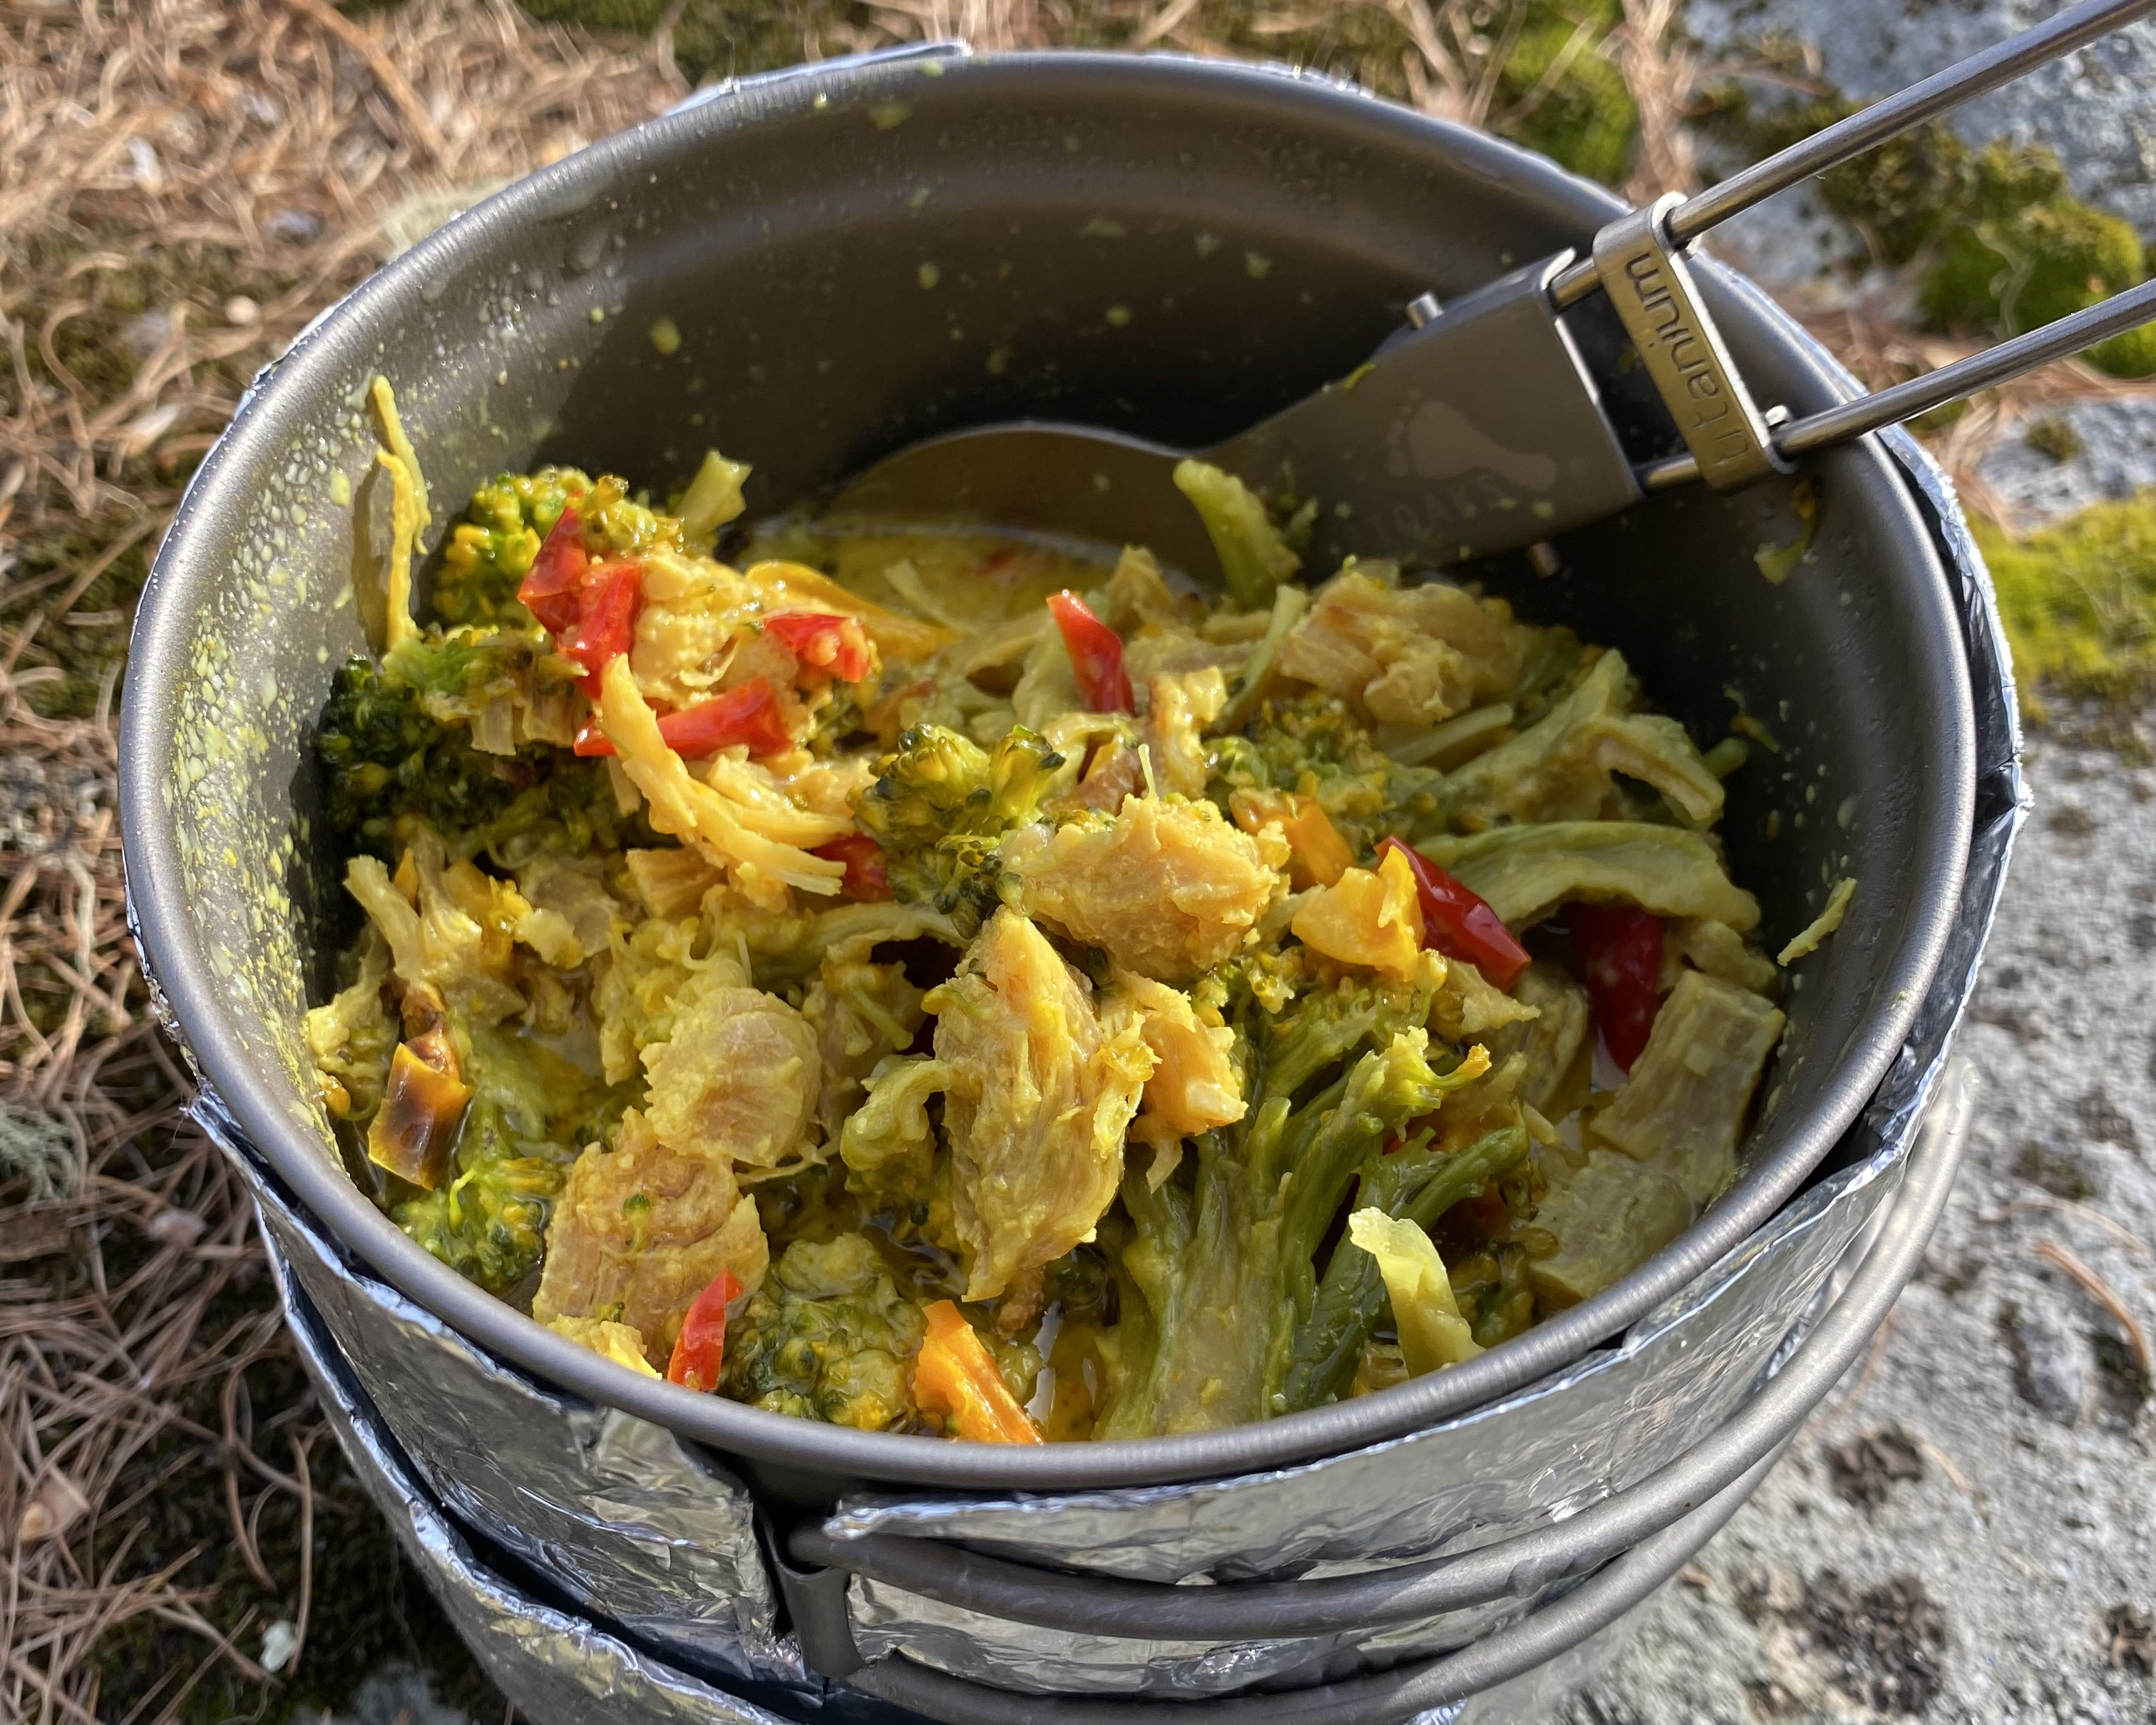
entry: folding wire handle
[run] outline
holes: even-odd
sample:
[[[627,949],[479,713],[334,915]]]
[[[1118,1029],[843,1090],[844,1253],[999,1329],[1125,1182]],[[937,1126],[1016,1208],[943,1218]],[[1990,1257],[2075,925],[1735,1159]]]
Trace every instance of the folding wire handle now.
[[[1895,94],[1690,198],[1670,194],[1607,225],[1597,237],[1591,258],[1566,266],[1550,281],[1549,303],[1560,312],[1599,289],[1606,293],[1684,437],[1688,454],[1652,464],[1636,473],[1643,490],[1656,491],[1700,478],[1717,490],[1732,490],[1789,469],[1792,458],[1901,421],[2064,357],[2156,317],[2156,281],[2143,285],[1922,377],[1780,426],[1758,408],[1698,296],[1684,259],[1686,247],[1712,228],[1770,197],[2155,9],[2156,0],[2087,0]]]
[[[1460,1553],[1346,1577],[1189,1588],[1041,1569],[932,1540],[896,1536],[836,1538],[815,1524],[796,1527],[784,1542],[786,1596],[811,1661],[829,1674],[938,1718],[963,1722],[988,1713],[924,1704],[923,1684],[999,1697],[1005,1724],[1036,1715],[1046,1725],[1152,1725],[1168,1716],[1142,1702],[1058,1701],[1051,1712],[1009,1694],[885,1661],[848,1672],[844,1573],[856,1573],[962,1608],[1074,1635],[1224,1641],[1330,1635],[1405,1622],[1532,1591],[1601,1567],[1676,1524],[1734,1484],[1780,1445],[1863,1349],[1915,1267],[1951,1188],[1964,1142],[1971,1101],[1966,1076],[1951,1076],[1912,1151],[1899,1192],[1859,1271],[1795,1353],[1735,1415],[1676,1463],[1562,1522]],[[1295,1694],[1233,1698],[1238,1722],[1297,1721],[1311,1717]],[[1389,1699],[1403,1672],[1330,1686],[1328,1692],[1377,1685]],[[1392,1718],[1393,1711],[1339,1713],[1340,1720]],[[1173,1716],[1186,1719],[1190,1702],[1177,1702]],[[1446,1698],[1424,1695],[1418,1708]]]

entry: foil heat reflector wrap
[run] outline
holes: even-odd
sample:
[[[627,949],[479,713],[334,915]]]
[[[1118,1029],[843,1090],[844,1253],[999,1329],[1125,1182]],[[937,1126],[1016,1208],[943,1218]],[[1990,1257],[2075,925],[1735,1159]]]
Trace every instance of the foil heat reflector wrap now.
[[[571,1598],[657,1645],[737,1678],[791,1684],[805,1677],[797,1650],[777,1632],[777,1598],[757,1543],[752,1502],[745,1486],[724,1468],[665,1429],[544,1384],[484,1353],[427,1312],[352,1261],[294,1207],[215,1101],[206,1094],[194,1111],[248,1177],[268,1233],[394,1439],[433,1494],[475,1531],[546,1574]]]

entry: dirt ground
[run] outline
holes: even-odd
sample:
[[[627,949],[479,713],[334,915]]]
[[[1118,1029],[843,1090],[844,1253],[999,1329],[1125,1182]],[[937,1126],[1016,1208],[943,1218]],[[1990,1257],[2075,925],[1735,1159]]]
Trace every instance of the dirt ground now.
[[[391,1725],[506,1714],[393,1548],[325,1432],[280,1326],[251,1213],[213,1149],[184,1118],[189,1075],[151,1019],[126,936],[114,798],[115,717],[133,603],[182,486],[253,374],[320,309],[403,246],[503,182],[660,110],[704,79],[927,35],[963,34],[982,47],[1065,43],[1260,55],[1327,68],[1438,114],[1493,126],[1637,189],[1696,183],[1695,137],[1681,120],[1715,69],[1676,29],[1676,0],[1585,6],[1533,62],[1525,1],[1389,0],[1302,7],[1264,0],[425,0],[336,10],[326,0],[0,0],[0,1719],[121,1722],[341,1716]],[[1731,1612],[1856,1675],[1825,1681],[1876,1714],[1921,1712],[1940,1693],[1938,1609],[1898,1580],[1818,1568],[1799,1593],[1727,1590]],[[2009,515],[1983,464],[2033,417],[2147,394],[2074,367],[1940,426],[1937,446],[1978,503]],[[1904,376],[1974,344],[1916,330],[1876,295],[1792,294],[1810,326],[1870,379]],[[1867,1517],[1937,1485],[1925,1444],[1885,1424],[1822,1455],[1828,1497]],[[2151,1660],[2145,1589],[2103,1630],[2119,1671]],[[2039,1134],[2026,1178],[2048,1192],[2078,1178]]]

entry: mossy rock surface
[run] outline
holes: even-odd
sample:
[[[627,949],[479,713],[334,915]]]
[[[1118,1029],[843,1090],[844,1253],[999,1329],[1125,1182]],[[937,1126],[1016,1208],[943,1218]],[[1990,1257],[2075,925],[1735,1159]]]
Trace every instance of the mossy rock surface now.
[[[2046,696],[2098,702],[2115,711],[2128,711],[2156,697],[2156,487],[2128,500],[2099,504],[2023,537],[2013,537],[1986,521],[1974,523],[1977,538],[1992,572],[2025,708],[2033,718],[2044,716]]]
[[[1600,8],[1571,9],[1544,4],[1534,6],[1500,76],[1496,129],[1557,161],[1573,172],[1606,184],[1616,184],[1627,176],[1638,126],[1639,114],[1621,72],[1602,54],[1601,45],[1614,19],[1598,15]]]
[[[1945,236],[1940,255],[1921,284],[1920,306],[1928,321],[1944,326],[1995,327],[2008,334],[2031,329],[2070,315],[2138,283],[2146,275],[2143,249],[2138,237],[2123,220],[2061,196],[1958,225]]]
[[[1933,121],[1826,172],[1819,182],[1819,196],[1829,209],[1857,228],[1876,260],[1892,267],[1920,264],[1919,311],[1932,326],[1997,336],[2019,333],[2086,308],[2147,278],[2147,262],[2140,240],[2129,223],[2073,198],[2057,157],[2046,147],[2000,143],[1974,150],[1941,123]],[[1856,112],[1857,105],[1837,95],[1821,95],[1758,111],[1743,90],[1732,85],[1712,92],[1699,112],[1700,122],[1757,160]],[[2142,329],[2099,343],[2085,356],[2102,370],[2124,377],[2156,374],[2156,334]]]

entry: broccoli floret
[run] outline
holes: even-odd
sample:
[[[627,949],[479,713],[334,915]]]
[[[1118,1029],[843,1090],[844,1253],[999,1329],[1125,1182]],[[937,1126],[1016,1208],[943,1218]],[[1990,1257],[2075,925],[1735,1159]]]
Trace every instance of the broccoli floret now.
[[[331,826],[347,850],[358,849],[393,860],[395,827],[403,815],[418,815],[451,839],[463,855],[523,838],[578,854],[615,843],[619,819],[603,765],[545,745],[528,745],[506,757],[477,750],[463,725],[444,724],[429,711],[429,702],[470,688],[473,678],[492,676],[496,649],[473,642],[419,642],[399,648],[381,668],[357,655],[340,670],[316,733],[316,748],[326,775],[326,804]]]
[[[573,1154],[553,1145],[523,1146],[512,1138],[498,1105],[475,1101],[467,1110],[454,1157],[455,1175],[439,1189],[394,1205],[391,1216],[412,1239],[466,1278],[500,1295],[539,1265],[552,1201],[562,1189]]]
[[[466,1025],[453,1017],[453,1035],[462,1051],[463,1078],[474,1086],[453,1157],[451,1178],[434,1190],[392,1202],[392,1219],[434,1255],[491,1292],[503,1293],[539,1266],[552,1209],[582,1145],[608,1137],[632,1096],[629,1088],[603,1089],[578,1069],[518,1035]]]
[[[434,585],[434,603],[437,617],[449,624],[498,624],[528,629],[532,619],[516,598],[516,589],[532,563],[545,537],[571,498],[591,490],[591,480],[579,470],[549,466],[529,475],[503,474],[478,488],[472,497],[465,521],[455,526],[444,549]]]
[[[939,1060],[898,1055],[881,1060],[867,1079],[865,1096],[845,1120],[840,1135],[840,1154],[847,1170],[849,1188],[864,1199],[910,1209],[918,1204],[927,1220],[927,1194],[935,1172],[938,1139],[929,1105],[951,1084],[951,1070]]]
[[[1341,979],[1332,986],[1305,992],[1259,1040],[1265,1055],[1267,1091],[1285,1099],[1296,1097],[1321,1072],[1337,1076],[1340,1063],[1359,1049],[1383,1045],[1398,1033],[1422,1024],[1429,1016],[1433,993],[1427,986],[1394,983],[1375,974]]]
[[[1314,1256],[1356,1177],[1409,1122],[1435,1110],[1445,1094],[1486,1068],[1429,1050],[1423,1030],[1396,1028],[1427,1016],[1428,996],[1347,986],[1340,993],[1319,996],[1270,1032],[1248,1005],[1236,1013],[1253,1076],[1252,1105],[1241,1122],[1195,1140],[1197,1153],[1156,1190],[1141,1171],[1126,1177],[1122,1194],[1132,1228],[1120,1255],[1122,1337],[1111,1398],[1096,1437],[1137,1437],[1218,1428],[1284,1411],[1296,1339],[1309,1322],[1317,1293]]]
[[[1014,828],[1034,820],[1067,762],[1038,735],[1016,727],[990,752],[943,726],[916,725],[901,735],[897,750],[878,762],[878,780],[855,799],[855,816],[883,850],[891,891],[901,902],[926,905],[951,918],[963,938],[969,938],[999,901],[998,864],[1002,838]]]
[[[901,1294],[873,1244],[860,1233],[846,1233],[823,1243],[798,1239],[788,1246],[731,1330],[725,1354],[721,1393],[762,1409],[873,1431],[920,1423],[911,1388],[910,1366],[927,1330],[920,1307]]]
[[[466,517],[451,533],[434,583],[434,610],[439,621],[450,625],[495,624],[527,631],[536,626],[516,596],[518,587],[564,508],[573,501],[583,526],[583,547],[594,556],[623,556],[651,548],[679,549],[683,536],[679,521],[627,496],[625,481],[610,475],[594,480],[577,469],[548,466],[528,475],[501,474],[475,490]]]
[[[1235,788],[1281,789],[1317,797],[1332,823],[1362,859],[1368,857],[1378,839],[1394,833],[1411,840],[1442,824],[1437,792],[1442,776],[1431,769],[1397,762],[1379,749],[1343,699],[1312,690],[1291,698],[1267,700],[1241,736],[1224,736],[1209,741],[1209,793],[1224,808]]]

